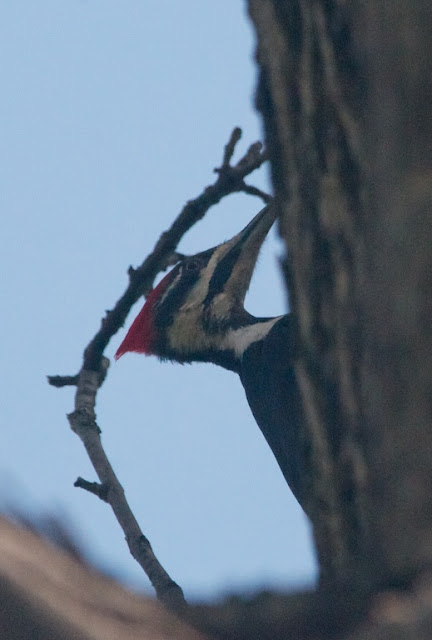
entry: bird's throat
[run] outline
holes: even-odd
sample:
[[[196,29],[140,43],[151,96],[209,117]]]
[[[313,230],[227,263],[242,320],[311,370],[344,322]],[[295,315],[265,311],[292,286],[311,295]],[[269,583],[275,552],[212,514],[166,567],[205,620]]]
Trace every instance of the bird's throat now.
[[[188,362],[209,362],[230,370],[239,371],[243,355],[251,345],[264,339],[275,325],[282,317],[259,319],[250,316],[246,325],[227,327],[221,332],[210,332],[198,329],[199,323],[184,325],[184,332],[179,332],[179,326],[175,327],[177,331],[171,334],[168,348],[164,353],[162,348],[158,353],[159,357],[183,363]]]
[[[227,348],[231,349],[235,354],[237,358],[241,359],[245,351],[254,343],[264,339],[276,323],[280,320],[282,316],[268,319],[258,320],[250,324],[235,329],[231,329],[228,331],[224,341]]]

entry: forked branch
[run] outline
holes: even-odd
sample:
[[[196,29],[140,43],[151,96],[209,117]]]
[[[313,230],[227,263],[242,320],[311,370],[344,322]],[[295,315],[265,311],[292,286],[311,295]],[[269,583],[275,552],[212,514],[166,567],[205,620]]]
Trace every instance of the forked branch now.
[[[221,167],[215,169],[218,178],[196,198],[187,202],[169,229],[161,235],[153,250],[137,269],[130,267],[128,271],[129,281],[128,286],[113,308],[102,320],[100,329],[85,348],[82,367],[79,373],[73,376],[48,376],[48,382],[54,387],[77,386],[74,411],[67,415],[71,428],[81,439],[101,483],[95,483],[79,478],[74,485],[92,493],[109,504],[125,534],[131,553],[146,573],[155,589],[158,599],[176,610],[184,608],[185,602],[182,590],[169,576],[157,559],[148,540],[141,531],[125,497],[124,491],[115,474],[102,446],[95,410],[97,392],[107,375],[109,361],[103,354],[110,340],[123,325],[131,308],[141,295],[146,295],[151,289],[158,273],[178,261],[181,256],[175,251],[184,234],[206,214],[209,209],[227,195],[241,191],[259,197],[265,202],[271,200],[270,196],[257,188],[246,184],[244,180],[248,175],[261,166],[267,157],[260,142],[254,143],[236,164],[230,164],[242,131],[235,127],[225,148]]]

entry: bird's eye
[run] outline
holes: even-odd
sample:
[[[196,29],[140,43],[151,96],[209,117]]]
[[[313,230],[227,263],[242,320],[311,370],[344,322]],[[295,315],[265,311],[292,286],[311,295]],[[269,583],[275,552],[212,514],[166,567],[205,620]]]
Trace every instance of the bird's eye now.
[[[191,259],[185,263],[185,270],[189,272],[194,272],[198,271],[201,267],[201,261],[197,259]]]

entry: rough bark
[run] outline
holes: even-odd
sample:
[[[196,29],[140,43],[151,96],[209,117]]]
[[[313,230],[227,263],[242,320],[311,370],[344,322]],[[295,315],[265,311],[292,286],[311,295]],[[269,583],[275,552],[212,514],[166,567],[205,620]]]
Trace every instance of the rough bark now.
[[[359,121],[362,105],[362,77],[355,60],[349,19],[335,2],[251,0],[249,8],[258,33],[258,60],[261,71],[257,103],[264,117],[281,233],[287,244],[287,274],[291,308],[297,320],[299,349],[296,371],[300,383],[307,420],[304,437],[310,446],[309,506],[322,575],[325,579],[342,578],[359,553],[366,524],[364,513],[365,459],[358,440],[361,421],[360,374],[361,320],[359,312],[359,270],[363,248],[359,229],[363,207],[363,165]]]
[[[281,232],[287,246],[286,269],[291,308],[297,320],[299,352],[296,368],[307,418],[304,435],[310,445],[310,509],[323,579],[356,582],[372,588],[379,584],[402,584],[430,565],[432,553],[432,417],[432,333],[430,329],[432,298],[432,123],[430,106],[432,102],[432,8],[429,1],[373,0],[346,2],[342,0],[249,0],[249,11],[257,32],[260,75],[257,102],[263,116]]]
[[[368,501],[372,545],[377,551],[381,567],[396,579],[403,579],[431,564],[432,556],[432,268],[432,72],[432,6],[430,2],[398,0],[393,2],[368,2],[355,19],[355,41],[368,83],[369,97],[363,125],[365,154],[368,159],[367,189],[368,199],[363,218],[364,258],[364,280],[362,290],[362,307],[364,311],[364,338],[362,346],[361,378],[363,391],[364,447],[370,475]]]

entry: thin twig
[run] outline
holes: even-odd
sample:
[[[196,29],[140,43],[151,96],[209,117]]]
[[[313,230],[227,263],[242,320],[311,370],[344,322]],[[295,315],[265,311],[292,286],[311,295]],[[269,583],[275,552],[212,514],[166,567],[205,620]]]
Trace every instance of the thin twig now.
[[[175,251],[184,234],[226,195],[241,191],[260,197],[267,202],[268,196],[258,189],[245,184],[244,178],[262,165],[266,157],[259,142],[251,145],[243,158],[234,167],[230,163],[237,143],[241,136],[241,129],[235,128],[224,150],[222,166],[215,170],[218,174],[217,180],[209,186],[196,198],[188,202],[168,230],[161,235],[154,249],[137,269],[129,267],[129,285],[112,310],[107,311],[101,323],[101,327],[85,349],[82,368],[77,376],[48,376],[48,383],[57,387],[76,385],[75,409],[68,417],[71,428],[81,439],[100,481],[95,483],[79,478],[74,485],[92,493],[109,504],[125,534],[128,545],[132,555],[145,571],[155,589],[158,599],[177,611],[185,608],[186,604],[181,588],[173,581],[157,559],[148,540],[141,531],[125,497],[124,491],[115,474],[101,443],[100,430],[96,421],[95,407],[97,393],[107,374],[109,361],[103,354],[108,342],[123,324],[133,304],[144,294],[150,290],[157,274],[183,257]]]
[[[75,386],[78,384],[79,374],[71,376],[62,376],[58,375],[52,376],[47,376],[48,381],[50,385],[59,388],[66,386]]]
[[[255,186],[244,183],[243,187],[243,191],[248,194],[256,196],[262,199],[265,204],[267,204],[271,202],[272,198],[273,197]]]
[[[74,484],[75,487],[83,489],[95,495],[105,502],[108,502],[109,487],[105,485],[95,482],[90,482],[86,480],[81,477],[78,477]]]
[[[100,378],[99,374],[93,371],[83,370],[80,375],[75,398],[75,409],[68,417],[71,428],[81,439],[102,485],[105,489],[103,499],[110,504],[120,525],[125,533],[127,542],[131,553],[146,573],[155,589],[158,599],[165,603],[169,607],[178,611],[184,609],[186,604],[182,590],[169,576],[157,559],[148,540],[142,532],[125,497],[123,488],[118,480],[103,448],[94,410]],[[90,483],[85,484],[88,491]],[[97,492],[92,492],[101,497]]]
[[[224,148],[224,152],[222,164],[222,168],[226,168],[229,167],[232,158],[235,150],[235,148],[242,135],[242,131],[239,127],[235,127],[232,132],[230,138],[228,142]]]

